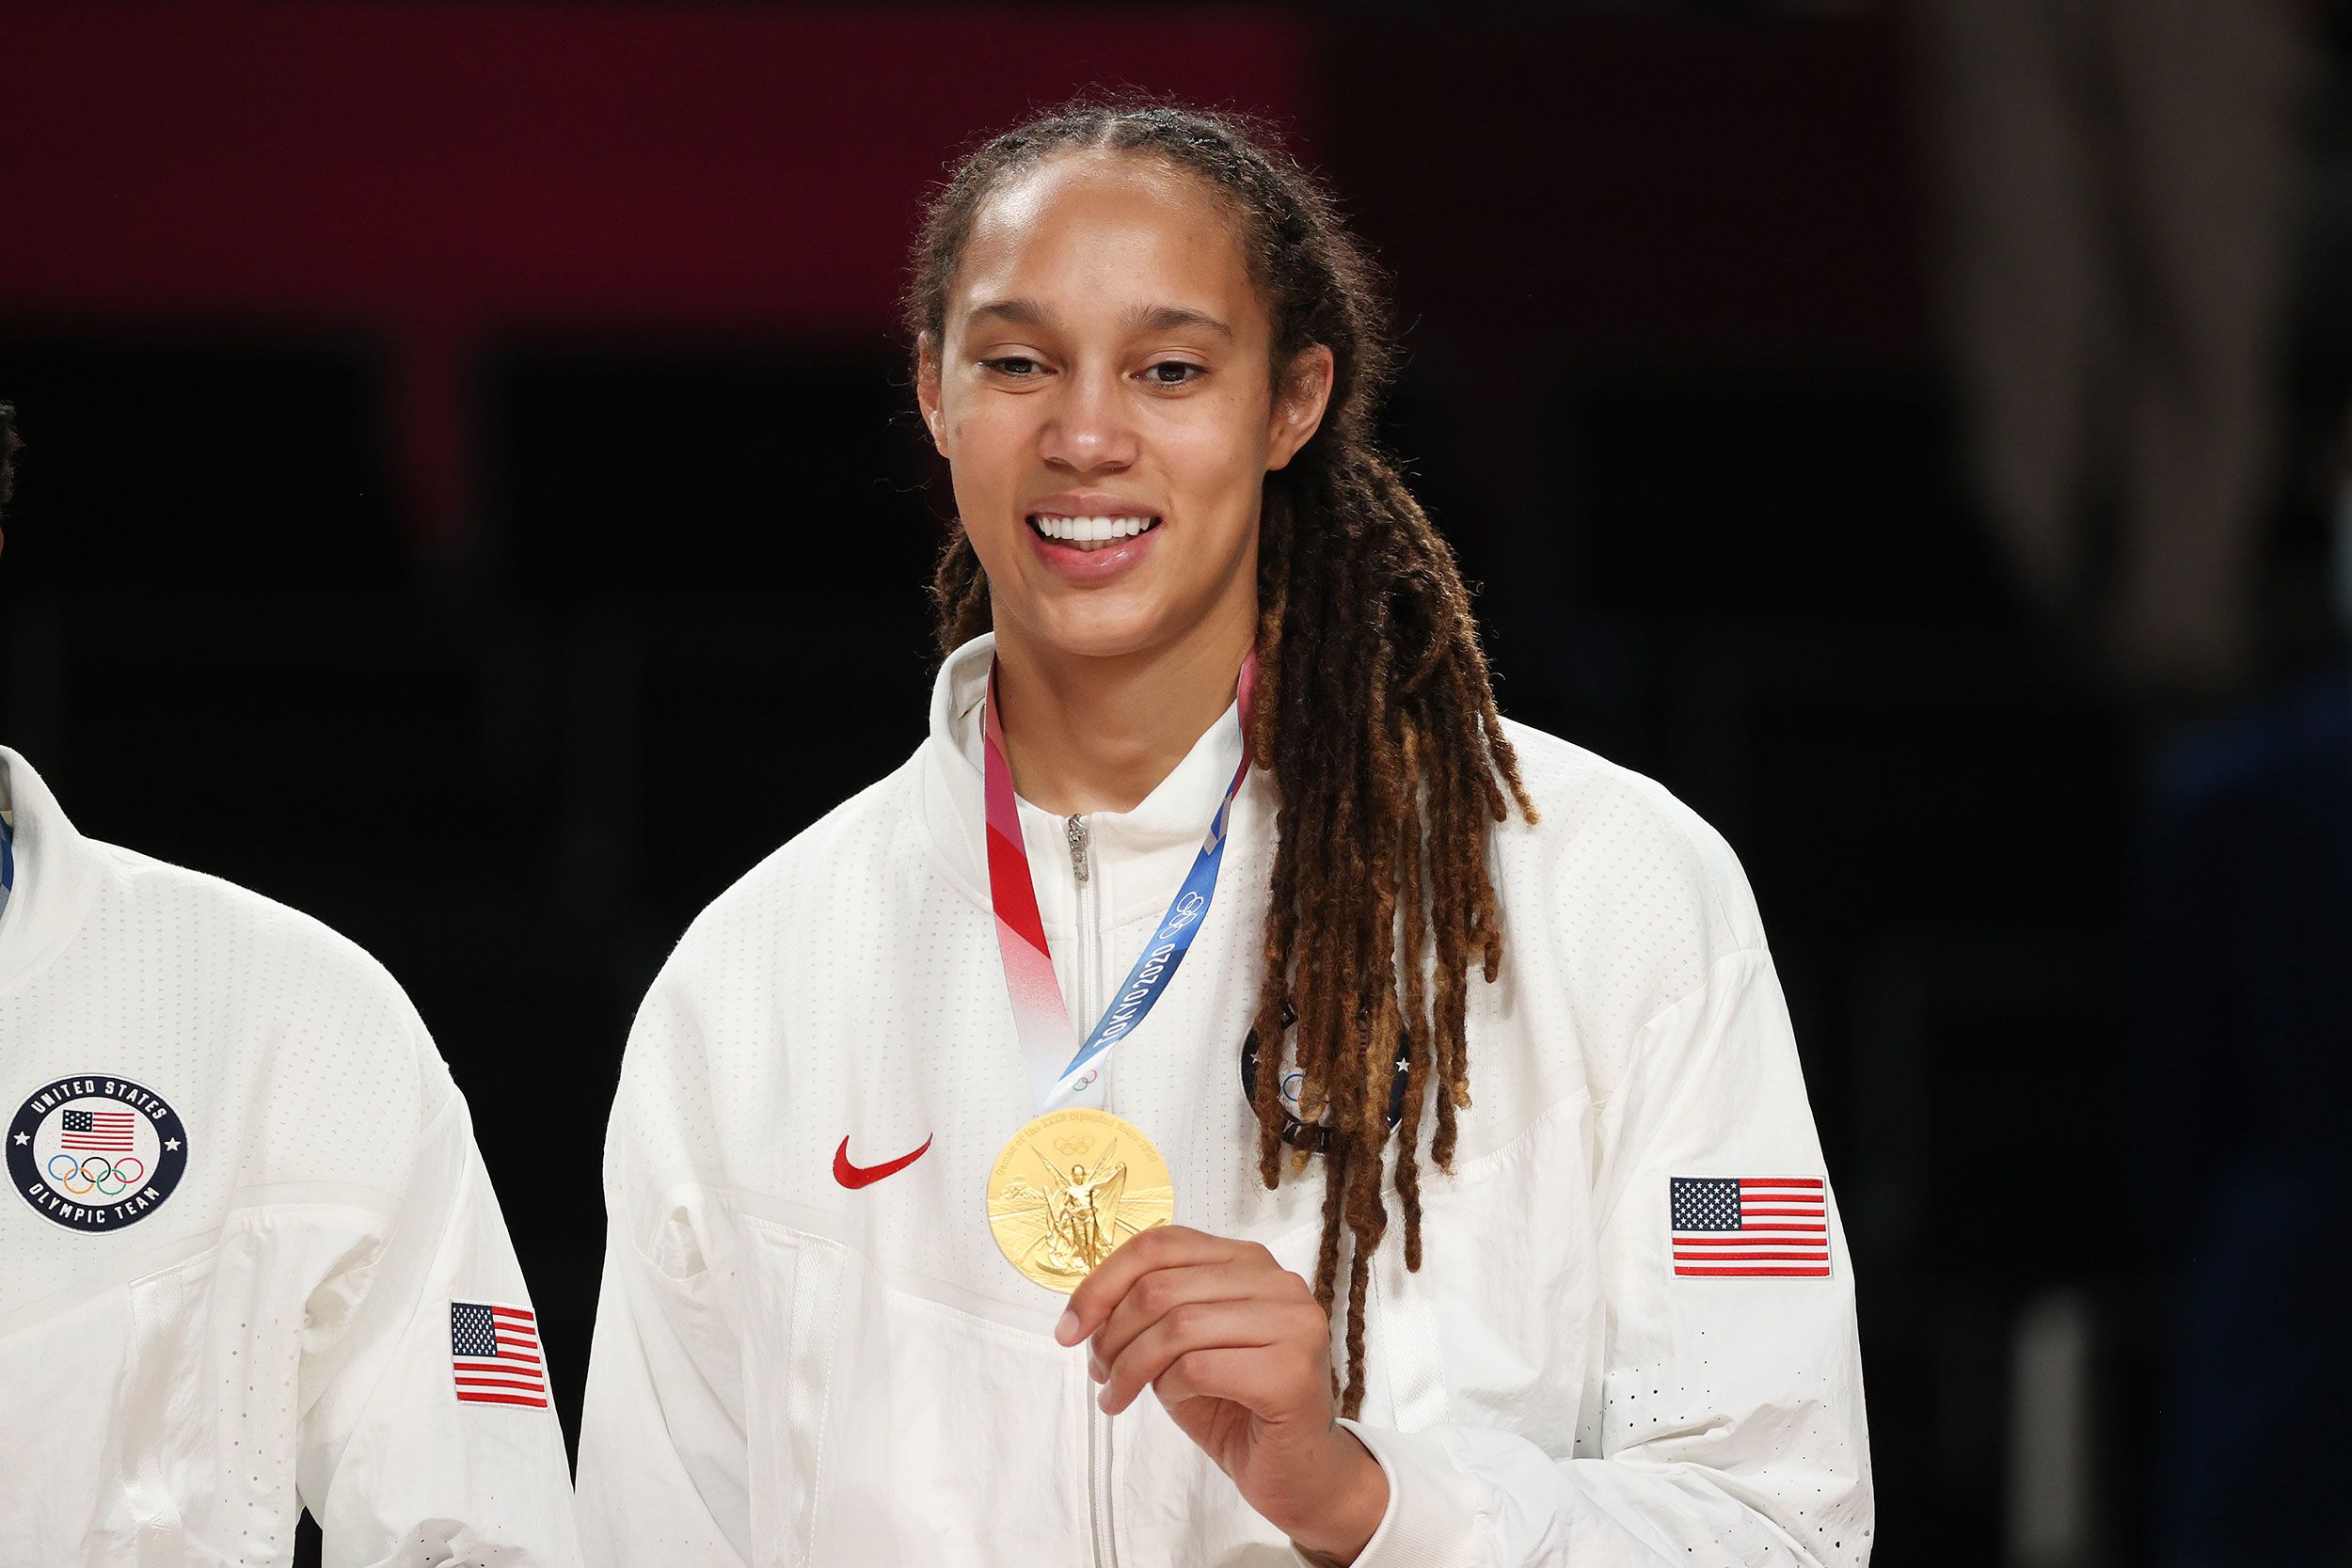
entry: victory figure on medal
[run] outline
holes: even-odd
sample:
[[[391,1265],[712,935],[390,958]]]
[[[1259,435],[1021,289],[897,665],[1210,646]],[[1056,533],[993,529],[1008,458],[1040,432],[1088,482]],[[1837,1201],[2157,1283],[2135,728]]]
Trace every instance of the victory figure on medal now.
[[[1120,1157],[1117,1136],[1090,1164],[1074,1161],[1065,1170],[1032,1143],[1025,1145],[1044,1176],[1042,1188],[1019,1176],[993,1184],[990,1211],[991,1223],[1015,1265],[1039,1283],[1067,1291],[1097,1267],[1127,1237],[1168,1220],[1173,1212],[1172,1190],[1165,1185],[1129,1189],[1131,1166]]]

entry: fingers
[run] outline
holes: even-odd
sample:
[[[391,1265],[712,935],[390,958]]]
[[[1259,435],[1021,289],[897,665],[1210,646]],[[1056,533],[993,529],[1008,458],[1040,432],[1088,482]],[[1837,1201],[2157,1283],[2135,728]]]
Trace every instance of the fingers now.
[[[1158,1269],[1263,1258],[1266,1265],[1274,1266],[1270,1252],[1254,1243],[1238,1242],[1182,1227],[1159,1226],[1132,1237],[1119,1247],[1073,1291],[1069,1307],[1054,1332],[1059,1343],[1073,1346],[1100,1328],[1137,1278]]]
[[[1113,1415],[1124,1409],[1180,1357],[1209,1349],[1248,1353],[1259,1370],[1253,1378],[1245,1365],[1237,1373],[1246,1391],[1223,1392],[1223,1396],[1255,1409],[1282,1393],[1279,1355],[1269,1354],[1279,1343],[1284,1329],[1279,1312],[1257,1301],[1211,1301],[1181,1304],[1144,1328],[1109,1366],[1107,1378],[1097,1397],[1098,1406]]]
[[[1263,1420],[1327,1416],[1329,1323],[1304,1279],[1284,1269],[1263,1245],[1165,1226],[1131,1238],[1078,1286],[1055,1335],[1065,1345],[1091,1337],[1089,1372],[1104,1385],[1097,1404],[1113,1415],[1132,1404],[1145,1386],[1157,1386],[1164,1404],[1214,1395],[1248,1407]]]
[[[1266,1296],[1279,1282],[1277,1276],[1241,1267],[1229,1261],[1158,1268],[1138,1277],[1113,1308],[1089,1343],[1089,1370],[1098,1381],[1139,1334],[1177,1307],[1196,1303],[1246,1300]]]
[[[1263,1418],[1288,1409],[1288,1401],[1275,1391],[1281,1381],[1272,1375],[1279,1365],[1269,1361],[1278,1353],[1264,1349],[1211,1347],[1188,1351],[1175,1357],[1152,1386],[1163,1407],[1170,1409],[1195,1398],[1221,1399],[1245,1406]],[[1320,1368],[1310,1369],[1309,1379],[1327,1404],[1328,1397]]]

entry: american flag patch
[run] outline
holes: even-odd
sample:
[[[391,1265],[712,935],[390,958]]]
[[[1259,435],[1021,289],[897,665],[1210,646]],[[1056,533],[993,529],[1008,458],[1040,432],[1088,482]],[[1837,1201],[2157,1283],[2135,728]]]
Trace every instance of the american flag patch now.
[[[68,1110],[63,1113],[59,1148],[70,1149],[129,1153],[135,1148],[134,1113],[128,1110]]]
[[[459,1402],[547,1408],[548,1404],[541,1344],[532,1310],[501,1305],[453,1301],[450,1311],[454,1391]]]
[[[1671,1218],[1674,1274],[1686,1276],[1824,1277],[1830,1274],[1824,1180],[1819,1178],[1744,1178],[1675,1177],[1671,1179]]]

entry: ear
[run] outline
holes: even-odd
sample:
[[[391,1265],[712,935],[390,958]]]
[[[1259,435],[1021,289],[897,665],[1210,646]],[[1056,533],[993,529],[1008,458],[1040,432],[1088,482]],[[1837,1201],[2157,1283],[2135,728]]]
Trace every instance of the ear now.
[[[942,404],[941,366],[936,344],[930,334],[927,330],[917,337],[918,360],[915,389],[922,417],[935,448],[943,457],[947,455],[945,438],[945,420]]]
[[[1281,469],[1317,430],[1327,409],[1335,377],[1335,358],[1327,345],[1311,344],[1296,355],[1285,373],[1272,406],[1267,470]]]

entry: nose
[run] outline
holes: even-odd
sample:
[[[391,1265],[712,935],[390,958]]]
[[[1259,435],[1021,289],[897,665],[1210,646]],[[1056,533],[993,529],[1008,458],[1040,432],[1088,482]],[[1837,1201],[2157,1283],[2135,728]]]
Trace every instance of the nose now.
[[[1049,409],[1041,436],[1041,454],[1048,463],[1080,472],[1120,468],[1135,461],[1138,437],[1121,391],[1116,367],[1099,366],[1067,372],[1063,388]]]

